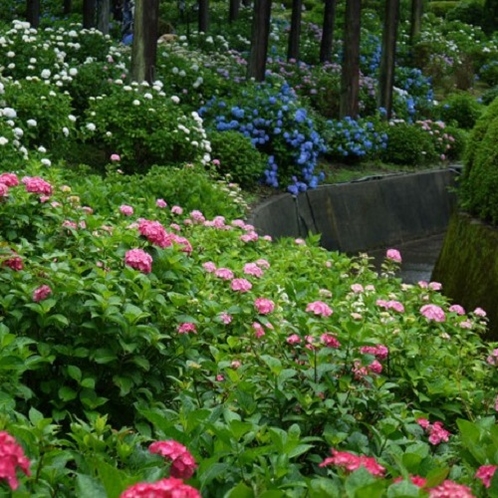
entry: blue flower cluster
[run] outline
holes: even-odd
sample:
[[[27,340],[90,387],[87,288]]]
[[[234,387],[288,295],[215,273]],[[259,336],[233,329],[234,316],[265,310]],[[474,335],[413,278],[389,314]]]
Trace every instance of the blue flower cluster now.
[[[374,34],[369,32],[365,33],[362,33],[363,37],[361,47],[360,64],[363,75],[375,76],[377,75],[381,60],[381,53],[382,51],[380,37]]]
[[[256,86],[251,90],[246,90],[236,97],[225,100],[214,98],[199,110],[199,114],[204,118],[206,127],[212,126],[218,131],[235,130],[250,138],[253,144],[262,152],[269,156],[264,178],[266,184],[276,188],[283,182],[293,182],[287,189],[292,193],[314,187],[323,179],[321,175],[316,175],[314,171],[320,154],[325,152],[325,142],[316,129],[306,110],[299,106],[299,101],[293,89],[286,83],[274,86],[271,81]]]
[[[413,122],[433,107],[434,95],[431,78],[423,75],[421,69],[398,66],[396,69],[395,76],[395,87],[399,89],[394,101],[394,109],[397,117],[406,118],[409,122]]]
[[[328,153],[333,157],[339,159],[357,160],[365,157],[373,158],[380,152],[387,147],[387,133],[377,130],[374,122],[361,118],[355,120],[348,116],[341,120],[331,120],[327,121],[328,128],[327,135]]]

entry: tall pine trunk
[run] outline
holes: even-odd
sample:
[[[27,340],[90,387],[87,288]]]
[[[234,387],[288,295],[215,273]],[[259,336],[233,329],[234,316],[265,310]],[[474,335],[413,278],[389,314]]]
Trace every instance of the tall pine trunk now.
[[[410,43],[413,48],[415,40],[420,33],[421,29],[423,10],[423,0],[412,0],[411,7],[411,12],[410,35]]]
[[[229,22],[233,22],[236,21],[239,15],[240,5],[240,0],[230,0],[229,9]]]
[[[288,48],[287,59],[290,60],[290,59],[299,60],[299,49],[301,29],[302,7],[302,0],[292,0],[292,7],[291,24],[288,42]]]
[[[155,78],[155,67],[157,51],[158,26],[159,12],[159,0],[136,0],[135,5],[134,30],[131,65],[131,77],[133,81],[141,82],[146,81],[151,84]]]
[[[208,30],[209,18],[209,0],[198,0],[198,6],[199,10],[198,12],[199,16],[198,21],[198,28],[199,32],[204,32],[205,34]]]
[[[97,29],[104,34],[109,34],[110,12],[111,4],[110,0],[98,0],[97,24]]]
[[[324,13],[322,31],[322,35],[320,47],[320,63],[329,62],[332,60],[332,48],[334,33],[335,16],[336,10],[337,0],[325,0]]]
[[[251,42],[251,46],[248,64],[248,70],[247,74],[248,78],[254,78],[258,81],[263,81],[265,77],[267,54],[270,28],[271,6],[271,0],[255,0],[254,3]]]
[[[83,26],[86,30],[95,26],[96,1],[96,0],[83,0]]]
[[[346,0],[346,6],[344,32],[344,59],[342,64],[341,83],[340,114],[342,118],[348,116],[355,118],[358,116],[359,106],[359,82],[360,68],[359,64],[360,58],[360,28],[361,0]]]
[[[385,7],[384,24],[382,42],[382,47],[379,82],[379,107],[383,107],[386,111],[386,118],[390,120],[392,111],[392,103],[394,80],[394,76],[396,53],[397,32],[399,20],[400,0],[386,0]]]
[[[40,16],[40,0],[26,0],[26,20],[30,23],[33,28],[38,28],[39,24]]]

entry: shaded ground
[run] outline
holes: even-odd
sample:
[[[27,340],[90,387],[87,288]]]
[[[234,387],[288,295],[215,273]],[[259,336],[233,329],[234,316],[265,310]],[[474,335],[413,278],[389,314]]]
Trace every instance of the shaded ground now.
[[[391,246],[376,250],[367,251],[369,255],[374,257],[376,266],[378,269],[384,258],[387,249],[391,247],[398,249],[402,255],[403,263],[402,261],[400,276],[405,283],[416,283],[421,280],[430,281],[432,272],[443,244],[444,237],[444,233],[440,233],[426,238]]]

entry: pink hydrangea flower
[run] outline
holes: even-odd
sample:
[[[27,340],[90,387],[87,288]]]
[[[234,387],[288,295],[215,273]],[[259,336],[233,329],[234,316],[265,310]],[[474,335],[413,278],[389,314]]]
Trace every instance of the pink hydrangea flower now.
[[[472,329],[473,325],[471,321],[467,320],[465,320],[461,322],[460,321],[459,325],[461,328],[466,329]]]
[[[359,284],[360,283],[355,283],[350,286],[352,292],[355,293],[360,293],[364,292],[364,288],[363,285]]]
[[[471,489],[466,486],[458,484],[454,482],[446,479],[443,483],[436,487],[429,489],[429,498],[475,498],[472,493]]]
[[[332,457],[329,457],[319,464],[319,467],[323,467],[331,465],[341,467],[350,472],[353,472],[363,466],[371,475],[382,477],[385,473],[385,468],[379,464],[377,462],[374,457],[368,457],[363,455],[359,456],[348,452],[341,452],[331,449]]]
[[[426,419],[421,418],[416,421],[425,431],[429,436],[429,442],[433,445],[437,445],[444,441],[444,443],[448,441],[450,436],[450,432],[444,429],[442,422],[438,421],[432,424]]]
[[[400,252],[396,249],[388,249],[386,253],[386,258],[392,261],[397,263],[401,263],[402,262],[402,258]]]
[[[144,273],[150,273],[152,270],[152,257],[142,249],[132,249],[127,251],[125,255],[125,264],[130,267],[140,271]]]
[[[254,332],[255,335],[258,339],[264,336],[265,334],[264,330],[261,324],[257,322],[254,322],[252,325]]]
[[[119,162],[121,159],[120,155],[115,153],[110,155],[110,160],[114,162]]]
[[[179,334],[197,333],[196,325],[194,323],[188,322],[183,322],[178,326],[177,330]]]
[[[232,280],[231,285],[231,289],[234,291],[243,292],[241,293],[247,292],[252,289],[252,284],[247,280],[243,278],[237,278]]]
[[[19,180],[16,174],[7,172],[5,173],[0,174],[0,182],[8,187],[13,187],[19,185]]]
[[[208,261],[210,262],[206,262],[202,265],[205,271],[209,273],[214,273],[216,270],[216,265],[213,263],[215,262]]]
[[[263,258],[256,260],[255,264],[259,266],[260,268],[265,269],[269,269],[270,267],[270,263],[265,259],[261,259]]]
[[[160,198],[156,200],[156,206],[160,208],[166,208],[167,206],[167,204],[165,200],[161,198]]]
[[[0,183],[0,197],[6,197],[8,194],[9,189],[7,185],[3,183]]]
[[[22,182],[25,186],[27,192],[50,196],[53,191],[53,187],[46,181],[39,177],[23,177]]]
[[[427,480],[427,479],[417,475],[410,475],[409,478],[411,482],[415,485],[420,488],[424,488],[426,486]],[[401,476],[394,479],[393,480],[394,483],[402,482],[404,480]]]
[[[190,255],[192,253],[193,249],[193,248],[189,240],[184,237],[174,234],[169,234],[168,236],[172,242],[181,246],[181,251],[186,253]]]
[[[434,304],[428,304],[420,307],[420,313],[426,318],[430,321],[440,322],[444,322],[446,318],[444,312],[442,308]]]
[[[240,368],[241,364],[242,363],[238,360],[233,360],[230,365],[232,367],[230,368],[236,369]]]
[[[52,292],[51,288],[47,285],[41,285],[41,286],[34,290],[33,293],[32,298],[34,302],[38,302],[43,300],[47,298]]]
[[[341,347],[341,345],[336,336],[328,332],[324,333],[320,336],[321,343],[322,342],[327,347],[333,348],[337,349]]]
[[[257,241],[259,237],[257,233],[254,231],[250,231],[252,232],[249,232],[240,236],[240,239],[241,241],[246,243],[253,242]]]
[[[14,253],[15,255],[4,260],[2,263],[3,266],[6,266],[15,271],[21,271],[23,268],[23,262],[22,258]]]
[[[333,312],[333,310],[325,303],[321,301],[316,301],[308,304],[306,308],[307,313],[308,312],[312,312],[316,315],[324,317],[326,317],[330,316]]]
[[[379,361],[375,360],[371,363],[371,364],[367,366],[369,373],[373,373],[378,375],[382,373],[383,368],[381,363]]]
[[[128,205],[121,205],[119,209],[120,212],[125,216],[129,216],[133,215],[134,211],[133,207]]]
[[[144,236],[149,242],[162,248],[168,247],[172,245],[171,235],[167,233],[165,229],[160,222],[141,219],[138,227],[140,235]]]
[[[227,268],[219,268],[214,270],[214,275],[219,278],[225,280],[232,280],[234,276],[234,275],[233,271]]]
[[[491,486],[491,481],[495,473],[498,466],[494,465],[481,465],[478,469],[475,475],[476,478],[480,479],[485,487],[488,488]]]
[[[260,266],[259,266],[255,263],[248,263],[244,265],[243,272],[248,275],[254,276],[258,278],[262,277],[263,273],[263,271]]]
[[[4,431],[0,431],[0,479],[5,479],[8,485],[12,490],[16,490],[18,488],[19,484],[16,474],[18,468],[27,476],[31,475],[30,470],[30,463],[28,459],[25,455],[23,449],[11,435]]]
[[[232,321],[232,316],[226,312],[222,312],[220,315],[220,318],[222,322],[226,325],[230,324]]]
[[[379,360],[382,361],[386,359],[388,355],[389,351],[387,347],[383,345],[380,345],[376,346],[364,346],[360,347],[360,352],[363,354],[370,354],[374,356]]]
[[[190,216],[193,222],[196,223],[201,224],[205,222],[206,221],[204,216],[202,212],[198,210],[195,210],[190,213]]]
[[[169,440],[165,441],[159,441],[152,443],[149,447],[149,453],[158,454],[171,461],[170,474],[173,477],[183,479],[188,479],[192,477],[197,466],[194,458],[185,446],[173,440]]]
[[[306,243],[304,239],[300,238],[297,238],[294,240],[295,244],[300,245],[306,245]]]
[[[274,311],[275,306],[274,302],[272,300],[265,298],[260,297],[255,299],[254,304],[254,305],[256,309],[259,314],[266,315]]]
[[[449,307],[449,312],[453,312],[459,315],[465,315],[465,309],[461,306],[457,304],[455,304]]]
[[[442,284],[438,282],[431,282],[428,284],[428,288],[435,291],[438,291],[442,289]]]
[[[120,498],[195,498],[201,498],[200,492],[196,489],[186,484],[180,479],[174,477],[170,477],[152,483],[148,482],[140,483],[135,484],[125,490],[120,496]]]
[[[490,355],[488,355],[487,360],[486,360],[488,364],[495,366],[498,365],[498,348],[492,351]]]
[[[477,316],[482,317],[484,317],[483,318],[487,316],[487,313],[481,308],[479,307],[475,309],[473,313]]]
[[[172,215],[173,214],[182,215],[183,213],[183,208],[182,208],[179,206],[176,205],[171,208]]]
[[[292,345],[297,344],[301,342],[301,338],[296,334],[291,334],[293,335],[288,336],[286,340],[287,343]]]

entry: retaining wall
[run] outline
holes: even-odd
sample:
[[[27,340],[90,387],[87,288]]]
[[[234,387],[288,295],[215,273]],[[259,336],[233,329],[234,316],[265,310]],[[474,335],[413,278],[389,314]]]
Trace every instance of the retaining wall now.
[[[456,196],[451,190],[459,173],[458,167],[449,169],[425,171],[415,173],[372,177],[348,183],[321,186],[298,195],[283,194],[267,200],[254,209],[250,221],[259,233],[270,235],[275,238],[284,237],[304,237],[310,234],[321,233],[321,244],[325,249],[353,253],[417,239],[443,232],[456,205]]]

